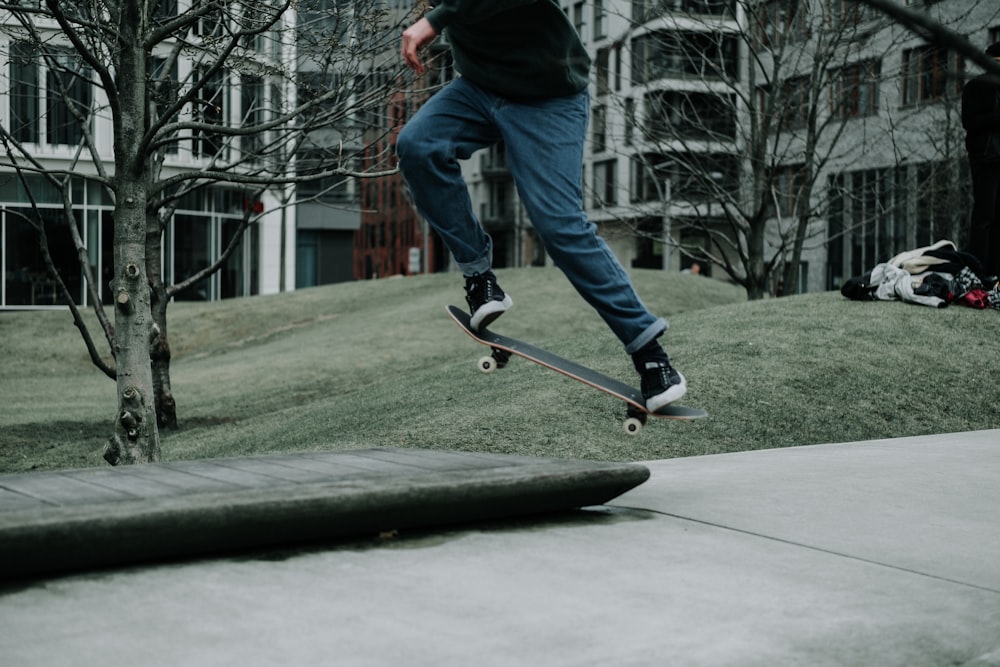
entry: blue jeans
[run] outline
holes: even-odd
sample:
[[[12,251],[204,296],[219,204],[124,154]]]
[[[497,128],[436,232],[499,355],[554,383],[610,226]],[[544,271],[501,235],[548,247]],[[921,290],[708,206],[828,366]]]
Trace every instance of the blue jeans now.
[[[417,210],[442,238],[465,276],[490,270],[493,244],[474,213],[458,160],[469,158],[476,150],[504,141],[507,161],[523,204],[550,257],[586,301],[596,310],[631,354],[663,333],[668,323],[650,313],[636,293],[624,269],[584,213],[581,177],[584,139],[589,117],[589,93],[517,103],[489,92],[460,77],[429,99],[408,122],[396,141],[399,164]]]

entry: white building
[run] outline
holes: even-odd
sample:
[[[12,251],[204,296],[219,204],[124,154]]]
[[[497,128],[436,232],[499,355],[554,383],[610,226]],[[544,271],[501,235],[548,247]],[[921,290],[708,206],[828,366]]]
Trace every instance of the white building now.
[[[104,301],[109,303],[108,281],[113,268],[113,203],[94,177],[114,170],[112,122],[102,87],[89,84],[94,72],[80,59],[52,20],[32,13],[44,51],[33,45],[21,23],[9,14],[0,15],[0,133],[8,150],[0,156],[0,276],[0,308],[40,307],[62,302],[43,262],[35,225],[43,225],[52,258],[76,303],[89,305],[82,269],[64,217],[61,191],[48,177],[68,180],[73,213]],[[165,226],[161,272],[165,284],[177,283],[215,260],[230,241],[248,208],[258,220],[247,229],[240,245],[218,273],[174,297],[178,299],[217,299],[278,291],[282,282],[294,285],[295,208],[280,209],[280,192],[273,190],[252,196],[248,187],[220,183],[202,188],[182,198]],[[213,38],[224,36],[230,28],[207,16],[187,35],[192,48],[181,52],[167,77],[179,83],[209,79],[196,105],[185,106],[177,120],[236,127],[253,122],[294,96],[286,77],[266,74],[294,68],[294,42],[281,36],[292,12],[267,33],[243,44],[246,67],[212,73],[199,64],[198,45],[210,50]],[[240,157],[257,138],[226,139],[227,144],[208,129],[182,129],[176,142],[164,150],[161,178],[209,165],[223,153],[229,169],[240,170]],[[153,53],[151,77],[170,60],[174,40],[161,42]],[[189,0],[163,0],[159,19],[166,20],[188,9]],[[16,172],[14,164],[29,165],[29,171]]]

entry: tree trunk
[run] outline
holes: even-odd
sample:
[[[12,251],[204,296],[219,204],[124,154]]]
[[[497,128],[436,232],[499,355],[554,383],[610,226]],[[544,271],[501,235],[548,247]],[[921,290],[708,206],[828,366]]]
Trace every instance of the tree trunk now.
[[[171,352],[168,335],[167,318],[167,308],[169,304],[169,297],[161,276],[160,265],[162,254],[162,235],[158,217],[154,211],[147,214],[147,228],[146,255],[147,275],[151,293],[151,313],[156,329],[150,343],[151,370],[155,395],[155,411],[159,428],[177,429],[176,403],[172,393],[170,374]]]
[[[152,319],[150,292],[146,268],[146,211],[147,207],[146,164],[140,151],[146,111],[146,66],[143,42],[140,36],[146,18],[139,0],[123,0],[119,6],[119,59],[116,75],[118,105],[114,108],[115,136],[115,195],[114,256],[115,274],[112,282],[115,304],[115,313],[118,408],[113,431],[104,451],[104,458],[113,465],[159,461],[160,451],[150,356],[151,341],[160,334]]]
[[[765,244],[767,225],[767,219],[763,212],[759,212],[756,218],[748,221],[746,236],[746,258],[744,262],[746,271],[746,280],[744,284],[747,294],[748,300],[758,300],[763,299],[767,291],[766,286],[771,274],[765,260]]]
[[[807,235],[811,219],[810,213],[806,211],[799,214],[796,229],[796,235],[793,243],[792,252],[784,268],[782,280],[782,295],[793,295],[799,293],[799,285],[800,269],[805,239]],[[812,176],[808,178],[801,194],[801,201],[806,202],[811,201],[812,193]],[[808,204],[804,205],[808,208]]]
[[[144,245],[142,240],[129,239],[130,227],[134,226],[135,211],[122,210],[130,206],[135,207],[135,199],[125,196],[121,204],[116,205],[115,244],[115,309],[117,384],[119,408],[114,425],[114,431],[105,448],[104,457],[111,464],[152,462],[159,460],[159,443],[155,409],[155,400],[149,354],[150,341],[154,331],[150,308],[150,293],[145,276]]]

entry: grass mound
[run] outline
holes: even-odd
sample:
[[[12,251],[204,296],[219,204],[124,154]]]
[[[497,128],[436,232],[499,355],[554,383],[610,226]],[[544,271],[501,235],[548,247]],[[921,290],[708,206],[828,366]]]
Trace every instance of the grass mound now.
[[[1000,314],[957,307],[939,310],[898,303],[852,303],[834,292],[747,303],[740,288],[696,276],[637,270],[633,275],[638,291],[653,311],[668,318],[672,327],[662,341],[691,386],[683,403],[708,410],[711,417],[692,423],[653,420],[637,439],[620,430],[625,407],[610,397],[520,359],[491,376],[477,373],[473,363],[485,351],[448,320],[442,306],[462,301],[460,278],[446,274],[343,284],[209,304],[177,303],[168,312],[173,354],[172,376],[181,429],[161,434],[164,459],[199,458],[268,452],[395,446],[617,460],[638,460],[1000,427],[1000,358],[996,350]],[[114,385],[92,367],[65,311],[0,313],[0,471],[103,465],[100,454],[115,411]],[[636,377],[620,344],[557,270],[532,268],[497,272],[516,305],[495,327],[624,380]]]

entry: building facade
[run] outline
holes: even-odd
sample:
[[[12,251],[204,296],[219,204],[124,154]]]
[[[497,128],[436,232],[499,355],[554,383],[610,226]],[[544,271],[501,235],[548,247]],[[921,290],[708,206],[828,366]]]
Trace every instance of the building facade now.
[[[592,55],[591,120],[582,170],[586,210],[625,266],[679,271],[698,261],[706,274],[727,277],[710,259],[720,252],[716,239],[731,239],[730,203],[760,200],[770,228],[765,249],[779,263],[791,260],[793,230],[803,229],[798,291],[830,290],[902,250],[948,238],[963,246],[970,193],[959,114],[962,85],[979,71],[956,53],[930,43],[853,0],[565,0],[561,3]],[[209,185],[182,198],[167,220],[161,269],[166,283],[178,283],[212,262],[234,237],[248,209],[259,216],[221,272],[177,295],[177,299],[220,299],[335,282],[449,269],[449,253],[411,208],[402,178],[358,179],[343,175],[250,195],[241,187]],[[66,73],[78,65],[53,24],[40,26],[54,37],[46,57],[28,48],[8,15],[0,25],[0,127],[37,160],[37,170],[20,173],[0,161],[0,308],[47,307],[60,301],[41,256],[37,229],[43,229],[59,273],[80,304],[89,302],[78,257],[63,215],[64,195],[43,172],[75,173],[67,182],[74,219],[105,300],[112,255],[113,207],[108,195],[89,177],[111,167],[112,131],[100,89]],[[360,74],[368,88],[396,91],[361,112],[372,116],[314,133],[295,163],[303,175],[322,150],[350,155],[359,173],[391,164],[396,133],[430,93],[453,76],[444,39],[435,43],[437,64],[427,80],[406,84],[380,79],[399,76],[396,42],[388,39],[384,57]],[[304,98],[304,81],[321,89],[336,84],[343,72],[317,68],[295,54],[294,41],[261,40],[256,57],[299,72],[294,87],[235,71],[211,74],[201,110],[185,110],[188,120],[237,126],[262,107]],[[480,152],[462,164],[476,212],[494,240],[496,267],[543,265],[548,259],[519,201],[501,145]],[[986,0],[904,0],[981,47],[1000,40],[1000,6]],[[163,176],[207,163],[214,148],[212,135],[191,128],[182,149],[164,152]],[[413,0],[387,2],[386,31],[397,31],[414,9]],[[347,18],[357,4],[340,0],[315,0],[305,8]],[[754,135],[770,104],[780,107],[769,116],[781,131],[764,141]],[[176,81],[199,80],[195,61],[178,58]],[[85,130],[104,159],[99,164],[79,158]],[[758,144],[765,146],[769,162],[750,161]],[[163,3],[173,13],[188,10],[185,0]],[[73,106],[94,110],[84,121]],[[358,36],[342,31],[338,38],[352,43]],[[298,17],[290,11],[283,21],[292,26]]]
[[[592,114],[584,179],[587,211],[626,266],[677,271],[687,269],[697,258],[709,274],[712,266],[698,255],[698,248],[708,245],[708,235],[720,213],[712,197],[714,187],[737,188],[738,122],[737,92],[744,90],[746,53],[741,49],[738,37],[743,16],[736,0],[596,0],[563,5],[593,55]],[[693,218],[699,225],[685,223]]]
[[[0,162],[0,308],[34,308],[62,304],[56,283],[43,260],[39,230],[43,231],[53,263],[74,300],[83,307],[92,304],[65,210],[68,205],[102,301],[111,302],[107,286],[113,270],[114,202],[99,180],[114,174],[114,131],[106,97],[92,70],[78,57],[58,25],[44,14],[28,13],[38,36],[32,39],[16,16],[0,12],[0,133],[8,150]],[[191,190],[164,208],[165,222],[160,272],[166,285],[179,283],[217,260],[237,234],[245,216],[254,220],[220,271],[174,296],[180,300],[210,300],[278,291],[285,279],[294,275],[294,210],[285,209],[283,192],[217,181]],[[211,72],[193,50],[175,50],[175,42],[162,42],[153,53],[149,77],[174,81],[173,100],[181,87],[195,81],[204,84],[196,102],[178,111],[175,120],[185,125],[157,155],[162,161],[159,180],[226,162],[236,172],[254,172],[258,137],[224,138],[211,127],[235,127],[263,120],[261,114],[286,105],[293,91],[278,77],[258,73],[286,69],[294,56],[294,42],[280,38],[289,15],[273,26],[270,33],[242,43],[245,67]],[[233,29],[226,17],[205,16],[190,30],[190,43],[208,45]],[[188,10],[189,1],[163,1],[155,20],[165,22]]]
[[[591,119],[582,174],[587,212],[625,266],[680,271],[698,261],[702,272],[724,279],[728,276],[712,259],[739,262],[732,209],[766,220],[764,258],[775,265],[768,292],[782,294],[782,265],[795,259],[795,236],[799,235],[797,291],[829,290],[902,250],[949,237],[961,246],[970,200],[958,107],[963,83],[977,71],[956,54],[932,44],[854,0],[563,0],[562,6],[592,55]],[[353,241],[355,279],[448,268],[447,252],[409,206],[401,179],[393,177],[361,186],[363,212]],[[494,241],[495,267],[544,265],[548,259],[522,207],[501,144],[478,153],[462,164],[475,211]],[[902,0],[982,46],[1000,38],[1000,8],[985,0]],[[390,126],[376,152],[392,149],[392,135],[418,107],[424,95],[453,76],[447,65],[435,72],[433,81],[415,82],[407,99],[390,98],[385,116]],[[409,12],[414,2],[393,2],[395,11]],[[773,126],[761,129],[765,113]]]
[[[734,209],[768,216],[768,232],[763,254],[778,265],[792,259],[794,233],[803,228],[797,291],[836,289],[847,279],[900,252],[947,237],[962,247],[971,202],[959,111],[962,87],[978,70],[955,52],[925,40],[863,4],[850,0],[596,0],[563,4],[593,54],[592,119],[584,178],[588,193],[586,208],[626,265],[681,271],[695,260],[712,270],[705,248],[717,256],[740,242],[728,229]],[[1000,6],[978,0],[903,0],[982,48],[1000,39]],[[770,290],[772,294],[784,291],[777,269]]]

